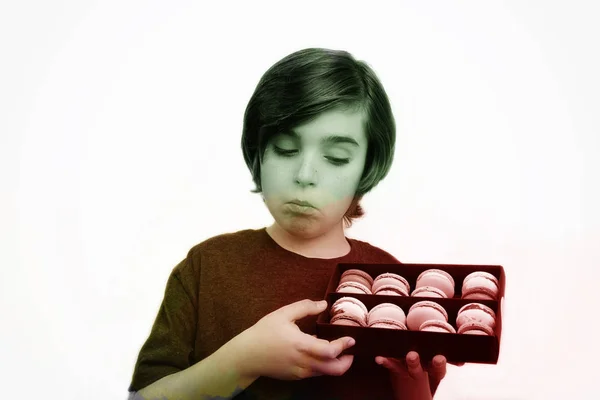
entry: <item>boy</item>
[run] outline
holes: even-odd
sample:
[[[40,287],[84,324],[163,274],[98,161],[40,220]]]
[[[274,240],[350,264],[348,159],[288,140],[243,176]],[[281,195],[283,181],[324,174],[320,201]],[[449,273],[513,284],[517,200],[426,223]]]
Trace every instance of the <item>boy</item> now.
[[[357,399],[430,398],[445,373],[446,361],[442,356],[435,357],[430,377],[422,369],[416,353],[409,353],[406,360],[338,355],[353,344],[349,337],[329,342],[314,336],[316,318],[326,307],[317,303],[322,297],[333,269],[339,263],[400,263],[392,255],[368,243],[345,237],[344,228],[363,215],[359,201],[386,176],[392,164],[395,145],[395,123],[388,98],[375,73],[364,63],[356,61],[348,52],[306,48],[289,55],[271,67],[260,80],[245,112],[242,140],[243,154],[255,184],[275,222],[268,227],[219,235],[194,246],[171,273],[160,309],[149,337],[140,351],[129,390],[135,399]]]

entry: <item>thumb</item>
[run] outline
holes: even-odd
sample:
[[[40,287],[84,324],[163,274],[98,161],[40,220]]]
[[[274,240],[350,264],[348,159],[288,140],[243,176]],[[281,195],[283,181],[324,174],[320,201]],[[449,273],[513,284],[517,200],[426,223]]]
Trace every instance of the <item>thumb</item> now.
[[[308,299],[305,299],[300,301],[296,302],[284,307],[287,318],[292,322],[296,321],[310,315],[315,315],[319,314],[325,310],[327,306],[327,302],[324,300],[319,302]]]

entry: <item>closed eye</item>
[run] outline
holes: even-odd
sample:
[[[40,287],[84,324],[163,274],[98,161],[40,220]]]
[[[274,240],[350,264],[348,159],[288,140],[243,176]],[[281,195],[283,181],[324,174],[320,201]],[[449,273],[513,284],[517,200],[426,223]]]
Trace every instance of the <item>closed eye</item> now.
[[[297,153],[297,150],[285,150],[278,147],[277,146],[273,146],[276,154],[286,157],[290,157]],[[326,157],[332,164],[337,165],[343,165],[349,163],[349,159],[338,158],[326,156],[328,157]]]

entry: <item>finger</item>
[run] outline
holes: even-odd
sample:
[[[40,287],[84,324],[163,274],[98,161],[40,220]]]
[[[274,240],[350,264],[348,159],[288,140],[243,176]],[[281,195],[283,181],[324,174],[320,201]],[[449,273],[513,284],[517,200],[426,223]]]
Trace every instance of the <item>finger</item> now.
[[[446,375],[447,369],[447,362],[446,358],[442,355],[437,355],[432,359],[431,367],[429,371],[429,375],[432,376],[439,377],[440,381]]]
[[[418,379],[422,376],[423,372],[421,365],[420,358],[418,353],[414,351],[410,351],[406,357],[406,362],[408,374],[414,379]]]
[[[285,306],[280,309],[285,316],[288,321],[294,322],[307,316],[312,315],[317,315],[324,311],[327,306],[327,302],[324,300],[320,302],[309,300],[311,299],[305,299]]]
[[[377,356],[375,359],[376,363],[386,368],[391,372],[397,375],[400,375],[404,377],[410,377],[407,370],[405,363],[400,359],[393,358],[387,357]]]
[[[324,360],[313,358],[310,363],[311,368],[314,372],[314,376],[326,375],[339,376],[343,375],[350,368],[352,364],[354,359],[354,355],[345,355],[329,360]]]
[[[342,337],[330,342],[326,340],[314,337],[302,342],[299,350],[306,354],[310,355],[317,358],[326,359],[332,359],[336,358],[345,350],[351,347],[355,344],[355,340],[350,337]]]
[[[433,394],[435,393],[441,381],[445,377],[447,370],[446,365],[447,363],[446,358],[442,355],[436,355],[433,359],[431,363],[431,367],[429,371],[429,380],[431,392]]]

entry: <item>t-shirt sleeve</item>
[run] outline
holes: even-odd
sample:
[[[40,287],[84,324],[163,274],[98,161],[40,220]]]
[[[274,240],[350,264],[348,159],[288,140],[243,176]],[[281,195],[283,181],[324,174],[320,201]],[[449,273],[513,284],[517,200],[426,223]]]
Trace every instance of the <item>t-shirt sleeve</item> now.
[[[162,302],[148,338],[142,346],[137,359],[128,392],[138,391],[166,376],[188,369],[193,363],[194,345],[196,336],[197,320],[197,308],[198,266],[194,265],[190,253],[187,258],[179,263],[172,271],[168,279]]]

